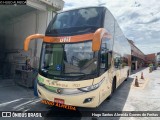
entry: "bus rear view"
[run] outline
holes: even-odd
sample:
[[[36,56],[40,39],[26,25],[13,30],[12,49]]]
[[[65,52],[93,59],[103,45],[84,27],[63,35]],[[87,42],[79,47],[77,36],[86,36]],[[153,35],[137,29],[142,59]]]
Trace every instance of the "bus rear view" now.
[[[121,74],[121,76],[116,76],[120,70],[116,70],[111,73],[116,65],[121,63],[115,63],[114,56],[114,40],[112,35],[104,26],[106,17],[105,16],[107,9],[104,7],[89,7],[87,8],[83,8],[66,11],[61,12],[56,15],[50,23],[46,31],[45,36],[37,34],[29,36],[25,41],[24,49],[28,51],[28,47],[30,40],[37,38],[42,38],[43,40],[40,63],[39,67],[39,71],[37,83],[37,91],[40,98],[47,100],[52,101],[57,103],[76,106],[87,107],[96,107],[102,103],[107,97],[111,95],[116,88],[128,77],[130,68],[128,63],[130,52],[123,54],[122,57],[126,62],[127,64],[124,69],[125,74]]]

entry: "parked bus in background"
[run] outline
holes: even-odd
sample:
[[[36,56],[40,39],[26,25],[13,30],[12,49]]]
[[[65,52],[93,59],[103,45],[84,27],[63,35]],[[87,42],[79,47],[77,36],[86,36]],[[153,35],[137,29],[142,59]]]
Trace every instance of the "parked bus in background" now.
[[[37,89],[39,97],[46,100],[52,101],[57,103],[75,106],[88,107],[96,107],[100,105],[106,98],[112,95],[112,94],[121,83],[128,78],[130,72],[131,60],[131,49],[129,44],[123,33],[120,28],[117,22],[108,9],[104,7],[85,7],[87,8],[82,8],[59,12],[56,15],[50,23],[46,31],[45,35],[38,34],[32,35],[26,38],[24,45],[24,50],[28,50],[30,40],[39,38],[43,39],[43,43],[42,47],[38,78],[37,83]]]
[[[160,52],[158,52],[156,56],[156,59],[157,67],[160,67]]]

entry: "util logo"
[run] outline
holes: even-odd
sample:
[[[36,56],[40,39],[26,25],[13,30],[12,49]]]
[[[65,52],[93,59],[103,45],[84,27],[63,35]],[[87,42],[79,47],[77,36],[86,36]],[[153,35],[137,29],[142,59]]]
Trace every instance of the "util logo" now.
[[[60,42],[70,42],[71,38],[72,37],[62,37],[61,39],[60,37]]]

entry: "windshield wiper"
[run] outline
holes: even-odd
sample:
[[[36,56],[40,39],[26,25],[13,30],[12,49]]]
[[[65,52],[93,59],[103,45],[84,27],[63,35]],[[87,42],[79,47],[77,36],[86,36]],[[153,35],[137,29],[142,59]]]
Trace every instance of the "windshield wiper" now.
[[[49,72],[48,71],[48,69],[40,69],[45,73]]]
[[[87,75],[85,73],[79,72],[71,72],[69,73],[64,73],[67,74],[78,74]]]

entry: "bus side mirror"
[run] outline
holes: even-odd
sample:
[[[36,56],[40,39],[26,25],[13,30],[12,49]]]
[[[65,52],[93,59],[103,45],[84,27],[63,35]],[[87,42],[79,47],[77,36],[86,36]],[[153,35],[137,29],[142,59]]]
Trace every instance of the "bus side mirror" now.
[[[30,41],[32,40],[39,39],[39,38],[42,39],[44,38],[44,35],[40,34],[34,34],[29,36],[25,39],[24,44],[24,50],[27,51],[28,51]]]
[[[100,50],[100,43],[101,43],[99,39],[95,38],[94,40],[93,38],[92,45],[92,51],[94,51],[95,52]]]
[[[94,51],[95,52],[100,50],[101,38],[101,30],[102,32],[101,28],[97,30],[94,34],[92,44],[92,51]]]
[[[109,37],[109,35],[105,29],[103,28],[99,28],[99,30],[98,28],[94,34],[92,44],[92,51],[94,51],[95,52],[100,50],[101,42],[102,38],[107,37]]]

